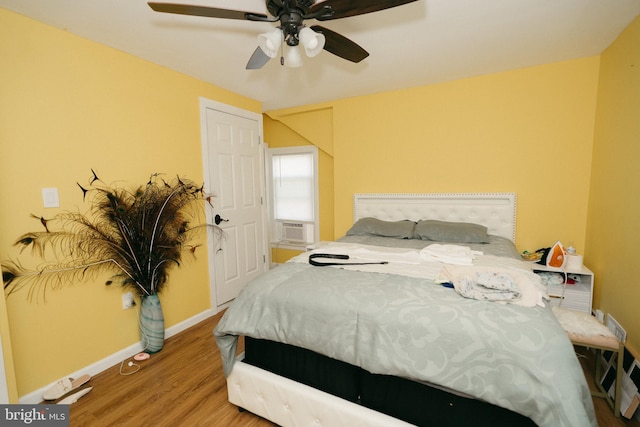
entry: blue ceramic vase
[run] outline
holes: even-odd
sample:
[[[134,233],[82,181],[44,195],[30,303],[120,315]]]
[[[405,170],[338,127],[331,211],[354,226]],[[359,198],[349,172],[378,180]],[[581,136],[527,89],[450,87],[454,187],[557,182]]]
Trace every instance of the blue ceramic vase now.
[[[157,294],[152,295],[143,296],[141,302],[141,306],[139,318],[139,328],[141,341],[144,351],[150,354],[159,352],[163,347],[165,335],[164,318],[162,308]]]

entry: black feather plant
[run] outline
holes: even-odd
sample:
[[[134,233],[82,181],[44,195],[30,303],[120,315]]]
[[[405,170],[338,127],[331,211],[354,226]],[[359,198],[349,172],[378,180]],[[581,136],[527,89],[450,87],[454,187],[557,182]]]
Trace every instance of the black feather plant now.
[[[45,230],[27,233],[18,238],[15,244],[23,250],[29,247],[34,256],[44,259],[45,263],[36,269],[25,269],[17,260],[1,263],[6,295],[11,294],[24,287],[28,287],[30,300],[34,295],[45,294],[48,289],[57,289],[72,281],[105,271],[114,272],[105,284],[118,282],[142,297],[159,293],[167,282],[170,269],[180,265],[184,251],[193,253],[196,246],[188,244],[201,225],[192,226],[191,221],[201,216],[205,197],[202,186],[195,185],[192,181],[178,177],[168,182],[160,178],[159,174],[153,174],[148,183],[132,190],[106,185],[94,174],[88,187],[78,185],[91,204],[90,213],[64,212],[44,222],[42,217],[31,215],[45,225]]]

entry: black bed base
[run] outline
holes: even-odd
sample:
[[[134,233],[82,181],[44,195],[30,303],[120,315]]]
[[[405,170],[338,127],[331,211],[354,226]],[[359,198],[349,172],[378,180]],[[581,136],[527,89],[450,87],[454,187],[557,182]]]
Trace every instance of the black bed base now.
[[[281,343],[245,337],[245,357],[244,362],[293,380],[386,414],[418,426],[449,427],[517,427],[536,426],[530,419],[504,408],[481,401],[460,396],[416,382],[397,377],[374,374],[360,368],[319,354],[308,350]]]

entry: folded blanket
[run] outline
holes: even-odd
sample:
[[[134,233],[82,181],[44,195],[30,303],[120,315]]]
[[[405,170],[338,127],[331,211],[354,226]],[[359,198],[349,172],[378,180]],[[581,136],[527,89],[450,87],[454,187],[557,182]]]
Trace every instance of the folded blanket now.
[[[480,300],[495,301],[509,301],[519,299],[521,295],[519,288],[511,276],[501,272],[490,272],[477,272],[473,275],[461,278],[455,287],[461,295],[466,297]]]
[[[455,284],[454,278],[461,274],[473,274],[478,271],[497,272],[507,271],[512,273],[521,272],[515,276],[511,276],[521,296],[502,299],[501,301],[528,307],[539,305],[544,307],[544,299],[548,299],[545,287],[540,284],[540,278],[531,271],[531,264],[521,260],[482,254],[480,251],[473,251],[465,246],[433,244],[421,250],[363,245],[352,243],[331,242],[317,249],[303,253],[290,259],[289,262],[308,264],[310,255],[316,253],[341,254],[349,256],[349,262],[377,262],[384,261],[388,264],[378,265],[339,265],[326,268],[339,268],[347,270],[390,274],[432,280],[438,283],[446,282]],[[444,250],[455,254],[465,254],[475,258],[472,266],[447,264],[433,259],[427,259],[420,254],[426,249],[434,245],[438,247],[447,246]],[[487,300],[494,301],[498,300],[497,296]],[[477,295],[477,299],[484,299],[481,295]],[[452,257],[458,260],[463,257]],[[472,298],[468,292],[467,297]]]
[[[479,251],[475,251],[465,246],[446,244],[431,244],[420,251],[421,258],[426,261],[443,262],[441,263],[460,265],[472,265],[475,258],[479,255],[483,255],[483,253]]]
[[[396,248],[390,247],[365,246],[357,244],[348,243],[332,242],[310,252],[313,253],[346,254],[351,258],[363,261],[382,261],[406,264],[417,264],[421,263],[420,255],[417,249]]]
[[[531,272],[518,269],[489,267],[483,266],[460,266],[444,265],[436,282],[441,283],[452,283],[457,293],[464,297],[473,299],[509,303],[527,307],[545,306],[544,300],[548,298],[545,288],[541,283],[539,276]]]
[[[378,265],[337,265],[332,267],[358,271],[393,274],[410,277],[429,279],[434,280],[440,271],[441,263],[435,262],[427,262],[422,260],[418,249],[410,249],[387,247],[367,246],[351,243],[332,242],[312,251],[305,252],[290,259],[289,262],[300,263],[308,263],[310,255],[317,253],[349,255],[349,260],[345,263],[358,262],[386,262],[386,264]]]

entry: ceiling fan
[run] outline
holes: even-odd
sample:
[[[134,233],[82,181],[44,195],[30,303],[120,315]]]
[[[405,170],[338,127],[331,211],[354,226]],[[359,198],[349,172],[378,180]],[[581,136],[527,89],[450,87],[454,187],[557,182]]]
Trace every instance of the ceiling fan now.
[[[315,56],[323,49],[346,60],[357,63],[369,56],[367,51],[351,40],[331,30],[319,25],[306,26],[302,21],[310,19],[321,21],[337,19],[365,14],[395,7],[412,2],[417,0],[327,0],[316,3],[315,0],[266,0],[266,7],[271,17],[265,14],[201,6],[167,3],[148,2],[149,6],[155,11],[159,12],[206,17],[264,22],[279,22],[279,27],[271,32],[258,36],[259,45],[247,63],[246,69],[261,69],[271,58],[275,58],[280,50],[281,64],[291,67],[296,67],[302,65],[300,43],[308,56]],[[287,47],[286,56],[281,49],[283,41]]]

